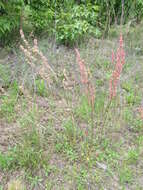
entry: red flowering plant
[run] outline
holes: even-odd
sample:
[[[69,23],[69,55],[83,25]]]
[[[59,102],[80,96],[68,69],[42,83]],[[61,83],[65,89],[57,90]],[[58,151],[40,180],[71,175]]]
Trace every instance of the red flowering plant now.
[[[95,95],[95,89],[92,84],[90,80],[89,81],[88,70],[85,65],[84,60],[81,59],[80,54],[78,50],[78,49],[75,48],[75,50],[78,66],[79,64],[80,74],[81,82],[84,88],[85,96],[87,97],[89,106],[91,107],[91,141],[93,140],[94,128],[94,111]],[[86,135],[87,137],[88,135],[88,131],[87,129],[85,133]]]
[[[86,97],[87,96],[89,104],[92,106],[90,107],[94,107],[95,95],[95,89],[94,89],[92,84],[90,80],[89,79],[88,72],[84,62],[85,61],[81,59],[80,54],[78,50],[78,49],[75,48],[75,49],[77,60],[80,70],[81,81],[84,87],[85,93]]]
[[[125,63],[125,52],[123,46],[123,37],[121,33],[119,43],[119,48],[117,50],[116,55],[113,51],[112,54],[112,61],[113,65],[115,62],[115,68],[110,79],[109,83],[109,87],[110,99],[113,99],[111,98],[116,97],[117,91],[117,86],[119,82],[121,73],[122,73],[123,66]]]
[[[103,123],[102,127],[104,126],[107,118],[107,114],[109,110],[111,104],[114,99],[115,101],[115,99],[117,95],[117,88],[120,81],[121,74],[123,69],[123,67],[125,63],[125,54],[123,38],[122,34],[120,34],[119,45],[119,46],[116,52],[112,51],[112,64],[114,65],[114,69],[112,73],[111,77],[109,81],[109,101],[105,109],[103,114],[104,118],[103,119]]]
[[[103,123],[102,127],[104,126],[107,118],[107,114],[109,110],[111,104],[114,99],[115,101],[115,99],[117,95],[117,88],[120,81],[121,74],[123,69],[123,67],[125,63],[125,54],[123,38],[122,34],[120,34],[119,45],[119,46],[116,52],[112,51],[112,64],[114,65],[114,69],[112,73],[111,77],[109,81],[109,101],[105,109],[103,114],[104,118],[103,119]]]
[[[119,41],[119,46],[116,53],[115,54],[112,50],[112,63],[115,67],[112,73],[111,77],[109,81],[109,101],[105,109],[104,110],[102,121],[103,125],[101,126],[104,127],[107,118],[107,114],[109,110],[112,101],[117,95],[117,87],[119,83],[121,74],[125,63],[125,54],[123,42],[123,37],[121,33]],[[95,89],[89,79],[87,69],[85,65],[84,60],[81,59],[78,49],[75,49],[77,60],[78,65],[79,65],[81,81],[84,87],[86,97],[88,98],[89,105],[90,105],[92,109],[91,114],[92,128],[91,133],[92,131],[92,137],[93,139],[94,127],[94,113],[95,95]]]

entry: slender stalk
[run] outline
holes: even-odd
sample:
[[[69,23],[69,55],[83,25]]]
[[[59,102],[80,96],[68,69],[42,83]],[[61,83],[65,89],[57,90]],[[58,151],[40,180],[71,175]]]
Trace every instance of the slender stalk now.
[[[123,25],[124,13],[124,0],[121,1],[122,5],[122,10],[120,23],[121,27]]]
[[[94,111],[95,95],[95,90],[90,80],[89,79],[89,78],[86,66],[85,65],[84,60],[81,59],[80,54],[78,50],[79,49],[75,49],[77,60],[79,66],[80,72],[81,81],[84,87],[85,93],[85,95],[88,99],[88,103],[91,108],[91,132],[90,130],[91,134],[91,143],[93,143],[94,133]]]
[[[107,105],[103,114],[103,119],[104,117],[103,121],[102,128],[102,131],[104,127],[107,119],[109,109],[111,105],[112,99],[110,99]]]
[[[91,106],[91,142],[93,145],[94,132],[94,109],[92,105]]]

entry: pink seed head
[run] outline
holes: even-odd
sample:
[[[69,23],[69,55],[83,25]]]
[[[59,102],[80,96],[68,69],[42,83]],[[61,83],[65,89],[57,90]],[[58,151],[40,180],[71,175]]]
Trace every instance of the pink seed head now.
[[[119,39],[120,48],[123,48],[123,37],[121,33],[120,36],[120,41]]]
[[[85,66],[84,61],[81,59],[80,54],[78,50],[78,49],[75,48],[76,56],[77,56],[77,60],[80,70],[81,77],[81,81],[83,84],[87,84],[88,82],[88,75],[87,70]]]
[[[113,73],[109,82],[109,90],[110,98],[115,97],[117,92],[117,87],[120,77],[120,76],[122,72],[123,66],[125,63],[125,53],[123,47],[123,37],[121,33],[119,41],[119,48],[118,48],[116,53],[116,57],[117,58],[113,57],[114,55],[112,51],[112,64],[115,59],[116,63],[115,68],[113,72]]]

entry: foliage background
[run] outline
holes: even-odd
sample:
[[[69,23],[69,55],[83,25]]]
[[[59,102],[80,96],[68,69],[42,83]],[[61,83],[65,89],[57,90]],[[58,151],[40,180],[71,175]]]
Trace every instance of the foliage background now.
[[[111,25],[121,23],[121,18],[123,18],[123,24],[127,23],[130,20],[135,20],[139,23],[143,15],[143,0],[130,0],[126,1],[122,0],[121,1],[117,0],[70,0],[35,0],[8,0],[10,1],[1,0],[0,5],[0,38],[3,43],[12,38],[12,31],[18,32],[20,24],[24,27],[28,25],[32,26],[32,30],[37,34],[41,34],[41,32],[45,32],[49,35],[54,35],[58,43],[62,43],[68,45],[72,45],[82,39],[86,38],[91,35],[96,37],[100,37],[103,32],[107,33]]]

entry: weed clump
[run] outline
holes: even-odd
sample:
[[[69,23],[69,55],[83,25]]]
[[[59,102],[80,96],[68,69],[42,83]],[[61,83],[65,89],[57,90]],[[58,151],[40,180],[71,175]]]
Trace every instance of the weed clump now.
[[[9,182],[8,185],[8,190],[25,190],[25,188],[21,181],[19,180],[13,180]]]

